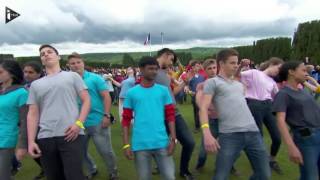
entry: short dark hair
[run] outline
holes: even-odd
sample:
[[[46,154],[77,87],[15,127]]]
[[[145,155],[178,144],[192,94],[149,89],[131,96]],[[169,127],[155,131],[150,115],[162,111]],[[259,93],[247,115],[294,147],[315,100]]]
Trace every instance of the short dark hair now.
[[[173,63],[176,63],[177,59],[177,56],[173,50],[168,48],[163,48],[157,52],[157,58],[158,58],[164,54],[172,54],[174,56]]]
[[[142,66],[142,68],[148,65],[155,65],[159,67],[158,61],[153,57],[149,56],[145,56],[141,58],[139,62],[139,67],[141,68]]]
[[[24,79],[23,72],[20,66],[16,61],[12,60],[4,60],[0,62],[0,66],[4,69],[11,74],[13,82],[12,81],[12,85],[20,85],[22,84]]]
[[[218,63],[222,61],[222,62],[226,62],[227,59],[232,56],[237,56],[238,58],[239,54],[238,51],[234,49],[230,48],[229,49],[225,49],[221,50],[217,53],[216,58]]]
[[[45,45],[41,45],[39,49],[39,51],[40,53],[42,49],[45,48],[50,48],[54,50],[57,55],[59,55],[59,54],[58,50],[51,45],[47,44],[43,44]]]
[[[69,61],[71,58],[75,58],[82,59],[81,55],[76,52],[73,52],[72,54],[67,57]]]
[[[26,63],[23,65],[23,69],[24,68],[28,66],[33,68],[33,69],[36,73],[41,74],[42,72],[42,67],[38,62],[34,61],[31,61]]]
[[[190,63],[191,68],[192,67],[196,65],[197,64],[201,64],[200,61],[196,60],[191,60]]]
[[[304,63],[300,61],[287,61],[289,62],[285,62],[281,67],[279,71],[279,79],[282,83],[282,81],[286,81],[288,80],[289,70],[295,70],[302,64]]]

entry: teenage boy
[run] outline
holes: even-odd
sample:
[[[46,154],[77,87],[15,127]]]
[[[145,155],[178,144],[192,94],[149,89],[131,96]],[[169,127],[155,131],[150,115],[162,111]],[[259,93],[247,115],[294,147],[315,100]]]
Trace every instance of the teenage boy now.
[[[109,175],[110,180],[118,179],[118,176],[116,162],[116,157],[112,147],[111,138],[110,120],[111,98],[108,89],[107,85],[104,80],[101,76],[94,73],[89,72],[84,69],[85,65],[83,60],[81,56],[77,53],[73,53],[68,56],[68,65],[71,71],[76,72],[82,77],[88,89],[91,101],[91,108],[86,120],[84,124],[85,128],[84,155],[84,162],[89,172],[87,176],[89,179],[98,174],[97,168],[95,163],[91,157],[88,151],[89,142],[90,138],[92,138],[98,152],[103,159],[108,169]]]
[[[32,83],[29,92],[29,96],[27,104],[29,104],[29,110],[27,119],[28,133],[28,151],[33,158],[41,157],[41,162],[47,178],[49,180],[65,179],[66,180],[84,180],[85,178],[83,174],[82,167],[84,128],[83,124],[87,116],[90,109],[90,98],[86,86],[81,78],[77,73],[62,71],[60,67],[60,57],[57,50],[52,45],[42,45],[39,50],[42,63],[46,71],[46,75],[42,78],[37,80]],[[79,96],[82,102],[81,110],[79,110],[78,100]],[[38,139],[37,143],[34,141]],[[37,131],[38,134],[36,138]]]
[[[175,108],[175,118],[176,130],[177,138],[180,143],[182,147],[181,152],[180,167],[180,171],[179,175],[187,180],[193,180],[194,176],[192,174],[189,170],[189,165],[195,145],[195,141],[190,130],[189,129],[183,117],[177,108]],[[174,96],[183,90],[186,85],[188,84],[188,80],[184,81],[178,86],[171,90],[171,80],[168,76],[168,69],[174,64],[176,60],[176,56],[173,50],[168,48],[164,48],[159,50],[157,54],[157,60],[159,64],[160,68],[157,74],[155,81],[158,84],[168,87],[174,104],[176,103]],[[190,80],[190,77],[185,78]],[[190,76],[189,74],[186,76]]]
[[[233,78],[238,68],[238,52],[233,49],[224,49],[217,54],[217,58],[219,69],[219,73],[217,76],[206,81],[204,87],[202,101],[200,108],[200,115],[204,139],[205,149],[209,152],[217,152],[216,165],[215,173],[213,179],[216,180],[224,180],[228,178],[232,166],[242,150],[244,150],[252,166],[254,173],[251,179],[256,180],[266,180],[270,178],[270,169],[268,165],[268,158],[266,149],[262,137],[246,102],[244,88],[243,84]],[[210,131],[208,121],[208,109],[213,102],[219,116],[219,140],[214,138]]]
[[[123,148],[128,159],[133,159],[133,154],[134,156],[135,166],[137,170],[139,180],[150,180],[152,172],[152,159],[154,156],[161,175],[164,180],[171,180],[175,179],[175,169],[172,156],[176,142],[174,107],[168,88],[154,82],[159,66],[155,58],[151,57],[144,57],[140,60],[139,66],[143,77],[141,83],[130,89],[124,102],[122,126],[123,126],[123,140],[124,144]],[[133,117],[134,112],[134,122],[132,125],[132,133],[131,142],[129,139],[129,132],[131,124],[131,120]],[[169,133],[169,137],[166,128],[166,121],[167,121]]]

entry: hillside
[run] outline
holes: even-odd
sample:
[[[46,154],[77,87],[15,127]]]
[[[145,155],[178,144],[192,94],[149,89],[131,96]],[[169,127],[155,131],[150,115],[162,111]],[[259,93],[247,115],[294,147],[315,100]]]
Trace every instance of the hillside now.
[[[150,52],[129,52],[127,53],[89,53],[81,54],[85,61],[102,62],[113,64],[122,64],[123,54],[128,54],[136,61],[143,56],[148,56]],[[193,59],[199,59],[201,60],[206,57],[211,56],[217,52],[217,51],[222,48],[210,47],[193,47],[195,48],[185,49],[178,49],[174,51],[178,53],[178,54],[183,53],[191,53]],[[35,56],[31,57],[18,57],[17,60],[21,62],[24,62],[32,60],[39,60],[39,56]],[[67,55],[62,55],[62,58],[65,59],[67,58]],[[156,52],[151,52],[152,56],[156,55]]]

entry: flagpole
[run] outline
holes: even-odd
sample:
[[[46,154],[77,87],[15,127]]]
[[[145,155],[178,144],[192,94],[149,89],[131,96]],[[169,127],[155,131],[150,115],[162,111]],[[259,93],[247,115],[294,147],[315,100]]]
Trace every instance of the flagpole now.
[[[149,48],[150,53],[149,51],[151,57],[151,33],[149,33],[150,40],[149,45],[150,50]]]
[[[161,34],[161,44],[163,49],[163,43],[164,39],[163,36],[164,38],[164,33],[162,31]]]

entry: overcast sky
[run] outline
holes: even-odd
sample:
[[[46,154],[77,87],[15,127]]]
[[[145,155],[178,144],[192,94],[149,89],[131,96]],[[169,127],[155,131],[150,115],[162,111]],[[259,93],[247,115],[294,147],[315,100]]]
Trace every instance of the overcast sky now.
[[[62,54],[69,53],[76,51],[81,53],[94,52],[121,52],[157,50],[161,47],[161,32],[164,32],[164,46],[174,48],[180,48],[217,46],[222,47],[251,44],[255,40],[268,37],[286,36],[291,37],[298,23],[311,20],[320,19],[320,0],[189,0],[68,0],[0,0],[0,14],[4,14],[6,5],[22,15],[6,25],[4,19],[0,19],[0,53],[12,53],[16,56],[33,55],[38,55],[38,48],[40,44],[54,44]],[[151,48],[143,45],[144,40],[149,32],[151,33],[152,44]]]

